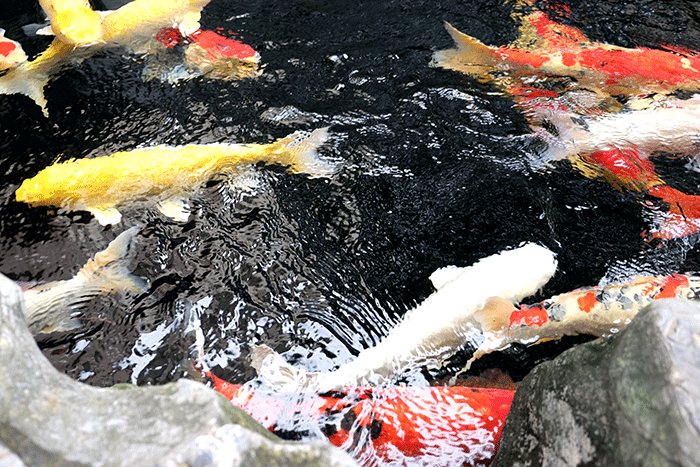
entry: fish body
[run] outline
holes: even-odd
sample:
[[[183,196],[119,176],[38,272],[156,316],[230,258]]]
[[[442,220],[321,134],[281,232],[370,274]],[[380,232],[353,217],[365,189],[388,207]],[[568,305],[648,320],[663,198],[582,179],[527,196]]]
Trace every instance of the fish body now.
[[[147,285],[145,280],[132,274],[127,270],[130,262],[128,257],[135,235],[139,232],[139,227],[132,227],[121,234],[110,243],[106,249],[98,253],[83,266],[73,278],[44,284],[24,291],[25,313],[30,331],[34,333],[70,330],[80,325],[72,316],[73,312],[85,302],[98,295],[105,295],[118,291],[128,291],[142,293],[146,291]]]
[[[339,390],[316,394],[270,393],[228,383],[208,372],[214,388],[274,433],[295,439],[306,431],[321,433],[333,444],[349,452],[363,466],[392,465],[431,465],[447,458],[451,459],[451,465],[478,466],[488,465],[497,450],[501,431],[512,402],[514,390],[461,387],[347,387]]]
[[[113,46],[123,46],[138,53],[147,51],[147,45],[163,27],[177,27],[186,34],[198,29],[201,10],[210,0],[133,0],[117,10],[106,12],[102,18],[102,39],[96,43],[79,47],[56,38],[48,48],[31,61],[24,63],[0,77],[0,93],[5,94],[21,93],[31,98],[41,107],[44,114],[48,116],[43,89],[49,79],[65,66],[88,57],[106,45]]]
[[[507,301],[516,302],[537,292],[554,274],[557,262],[552,251],[535,244],[527,244],[522,247],[485,258],[471,266],[462,270],[456,278],[446,283],[436,292],[415,308],[406,313],[401,322],[376,346],[362,351],[356,359],[329,373],[309,373],[286,364],[282,357],[267,347],[259,345],[253,349],[253,367],[257,369],[261,378],[272,386],[287,390],[314,391],[336,389],[348,386],[380,386],[389,384],[392,379],[407,369],[428,365],[439,366],[467,342],[472,320],[472,314],[484,307],[490,297],[497,296]]]
[[[567,77],[573,79],[572,87],[601,91],[610,96],[615,95],[633,96],[646,93],[667,93],[681,90],[700,91],[700,56],[691,51],[676,49],[665,50],[644,48],[631,49],[589,41],[580,30],[554,22],[542,11],[536,11],[521,18],[520,37],[507,46],[487,46],[477,39],[462,33],[446,22],[446,27],[458,47],[436,53],[434,59],[438,66],[463,72],[486,81],[503,79],[498,75],[508,75],[504,83],[519,84],[534,78]]]
[[[102,16],[93,10],[90,4],[87,0],[40,0],[40,5],[48,17],[51,24],[51,29],[58,40],[66,44],[78,46],[94,43],[102,39],[103,34],[102,29]]]
[[[29,59],[19,43],[9,38],[5,37],[5,30],[0,27],[0,71],[13,69],[24,63]]]
[[[24,181],[15,193],[17,201],[28,203],[32,206],[55,206],[70,210],[86,210],[94,214],[101,224],[112,224],[120,221],[121,216],[117,208],[133,203],[146,201],[158,206],[165,213],[179,220],[186,220],[188,213],[177,208],[181,203],[181,197],[188,195],[215,175],[231,173],[255,163],[279,164],[296,173],[302,172],[315,176],[329,176],[334,168],[318,158],[316,150],[328,137],[327,129],[323,128],[304,135],[298,132],[269,144],[225,144],[191,145],[178,147],[162,146],[115,153],[109,156],[60,162],[47,167],[32,178]]]
[[[557,339],[567,335],[586,334],[596,336],[604,336],[613,334],[624,328],[643,308],[658,299],[676,298],[697,300],[700,296],[700,276],[692,275],[672,274],[667,276],[638,276],[625,283],[600,287],[587,287],[553,297],[540,303],[518,306],[499,298],[492,299],[485,307],[474,314],[473,327],[486,337],[467,364],[467,370],[474,360],[488,353],[503,349],[514,343],[531,344]]]

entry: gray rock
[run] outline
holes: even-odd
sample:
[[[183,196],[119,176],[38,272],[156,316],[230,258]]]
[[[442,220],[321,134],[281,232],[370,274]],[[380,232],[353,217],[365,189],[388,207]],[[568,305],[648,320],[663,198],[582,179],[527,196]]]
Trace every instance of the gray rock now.
[[[500,447],[491,467],[547,466],[700,466],[700,303],[678,300],[659,300],[643,311],[618,335],[580,345],[537,367],[526,377],[518,388],[501,436]]]
[[[128,385],[110,388],[95,388],[77,382],[55,370],[39,350],[27,327],[22,306],[22,291],[11,281],[0,274],[0,467],[41,466],[283,466],[357,466],[348,454],[327,443],[293,443],[280,440],[218,393],[197,382],[186,380],[158,387],[139,387]]]

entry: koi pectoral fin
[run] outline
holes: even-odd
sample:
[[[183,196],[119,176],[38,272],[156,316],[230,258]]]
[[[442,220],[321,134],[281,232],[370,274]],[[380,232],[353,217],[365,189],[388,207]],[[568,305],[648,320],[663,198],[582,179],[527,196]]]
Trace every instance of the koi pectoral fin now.
[[[115,208],[112,207],[108,208],[86,208],[97,220],[101,225],[111,225],[118,224],[121,220],[121,213]]]
[[[157,203],[156,207],[163,215],[176,221],[184,223],[188,221],[190,213],[190,207],[183,198],[170,198]]]

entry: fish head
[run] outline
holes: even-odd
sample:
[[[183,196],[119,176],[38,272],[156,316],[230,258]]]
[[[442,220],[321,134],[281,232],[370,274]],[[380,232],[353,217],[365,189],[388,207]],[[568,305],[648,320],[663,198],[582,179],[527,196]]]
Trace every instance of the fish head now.
[[[77,45],[86,45],[98,42],[102,39],[103,34],[102,27],[102,19],[101,15],[90,8],[78,7],[77,8],[67,9],[59,13],[54,16],[51,23],[52,29],[57,38],[66,44]]]

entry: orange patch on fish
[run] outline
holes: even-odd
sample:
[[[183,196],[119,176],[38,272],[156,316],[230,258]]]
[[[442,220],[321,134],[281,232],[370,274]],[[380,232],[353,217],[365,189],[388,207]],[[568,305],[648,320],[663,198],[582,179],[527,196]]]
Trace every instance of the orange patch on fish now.
[[[580,297],[577,300],[578,305],[581,310],[588,313],[594,308],[598,301],[594,292],[591,291]]]
[[[666,277],[661,281],[660,285],[661,287],[655,298],[655,299],[670,298],[675,298],[677,295],[677,290],[682,287],[689,287],[689,281],[686,276],[675,274],[671,275]]]
[[[548,322],[549,319],[547,311],[539,305],[535,305],[531,306],[521,305],[521,308],[513,311],[510,317],[510,327],[521,325],[528,326],[540,326]]]

